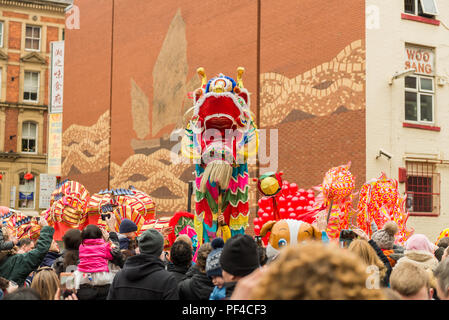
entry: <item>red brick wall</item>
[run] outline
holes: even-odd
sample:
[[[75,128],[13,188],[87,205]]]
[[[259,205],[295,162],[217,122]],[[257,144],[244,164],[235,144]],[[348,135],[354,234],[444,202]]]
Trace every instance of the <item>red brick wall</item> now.
[[[4,151],[8,153],[11,149],[13,152],[17,152],[17,145],[18,123],[18,109],[12,108],[6,108],[5,113],[5,146]],[[11,139],[9,137],[13,135],[16,135]]]
[[[348,1],[330,0],[328,1],[278,1],[274,2],[262,1],[261,10],[261,71],[279,73],[291,79],[333,59],[337,54],[354,41],[365,39],[365,15],[364,0]],[[332,167],[352,161],[351,172],[356,176],[357,186],[365,182],[365,102],[349,98],[347,103],[356,103],[361,110],[344,112],[283,123],[275,127],[279,130],[279,170],[284,172],[284,178],[290,182],[296,182],[300,187],[307,188],[321,183],[326,171]],[[336,101],[331,101],[332,107],[339,107]],[[322,99],[322,103],[328,102]]]
[[[21,47],[22,24],[21,22],[20,22],[11,21],[9,22],[9,26],[8,45],[9,49],[20,49]]]
[[[14,65],[8,65],[7,68],[7,88],[6,101],[8,102],[17,103],[19,100],[19,87],[20,66]]]
[[[50,42],[59,40],[59,28],[57,27],[47,26],[47,42],[46,47],[47,52],[50,52]]]
[[[8,11],[3,11],[2,15],[5,17],[9,17],[23,19],[28,19],[29,17],[29,15],[27,14],[20,13]]]

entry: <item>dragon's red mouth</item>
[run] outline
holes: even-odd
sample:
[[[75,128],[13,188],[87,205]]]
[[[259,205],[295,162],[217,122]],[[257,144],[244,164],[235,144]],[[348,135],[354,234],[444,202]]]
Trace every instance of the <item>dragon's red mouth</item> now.
[[[222,130],[230,129],[233,127],[234,121],[229,118],[225,116],[213,116],[205,121],[205,126],[206,130],[209,129],[216,129],[221,131]]]

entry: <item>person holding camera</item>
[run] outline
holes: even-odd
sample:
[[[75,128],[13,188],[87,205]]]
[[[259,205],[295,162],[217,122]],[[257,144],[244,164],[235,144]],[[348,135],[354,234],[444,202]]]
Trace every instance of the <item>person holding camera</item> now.
[[[38,239],[35,248],[28,252],[21,254],[17,254],[13,247],[12,249],[0,264],[0,276],[15,282],[18,286],[22,286],[29,274],[38,268],[43,261],[50,248],[53,240],[54,228],[48,225],[47,221],[44,219],[39,219],[39,224],[42,228]],[[7,238],[3,241],[9,241],[9,235],[3,234]]]

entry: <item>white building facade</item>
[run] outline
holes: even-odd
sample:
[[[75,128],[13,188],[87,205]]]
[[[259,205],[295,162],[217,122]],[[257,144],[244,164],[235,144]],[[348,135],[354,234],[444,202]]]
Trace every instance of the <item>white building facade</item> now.
[[[407,225],[415,229],[415,233],[425,233],[431,241],[435,241],[442,230],[449,227],[449,1],[442,0],[366,0],[366,180],[378,177],[380,172],[385,172],[388,177],[399,179],[401,192],[407,194],[410,216]]]

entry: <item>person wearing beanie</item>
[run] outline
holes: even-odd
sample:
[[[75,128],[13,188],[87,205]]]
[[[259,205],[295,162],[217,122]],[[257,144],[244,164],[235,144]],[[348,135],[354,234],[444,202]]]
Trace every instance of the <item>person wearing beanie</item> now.
[[[222,273],[224,281],[224,285],[226,288],[226,299],[230,298],[235,287],[239,280],[248,275],[260,267],[258,248],[256,241],[248,235],[244,234],[237,234],[227,240],[224,246],[219,259],[222,270]]]
[[[210,241],[201,245],[198,250],[197,255],[197,262],[193,269],[192,275],[179,283],[179,296],[180,300],[209,300],[210,295],[214,289],[214,285],[211,279],[207,276],[206,271],[206,264],[209,253],[213,250]]]
[[[389,221],[385,223],[382,229],[376,231],[372,234],[371,238],[377,245],[388,259],[391,267],[394,267],[397,261],[403,256],[404,248],[400,246],[395,245],[395,236],[399,230],[395,221]],[[377,229],[377,227],[373,229]]]
[[[134,241],[135,243],[136,233],[138,229],[137,225],[132,221],[129,219],[124,218],[121,222],[119,228],[119,234],[118,234],[120,246],[120,250],[129,250],[133,251],[135,249],[135,245],[132,245]],[[111,218],[116,218],[112,214]]]
[[[138,247],[140,253],[133,256],[128,257],[122,269],[116,275],[111,285],[107,299],[110,300],[178,300],[178,291],[177,282],[173,274],[166,270],[160,256],[163,250],[164,244],[164,236],[155,229],[148,229],[137,238]]]
[[[206,273],[208,277],[212,279],[212,282],[215,286],[211,294],[210,295],[209,300],[224,300],[226,296],[226,289],[222,275],[222,271],[219,259],[224,245],[224,240],[221,238],[216,238],[211,242],[212,250],[207,257],[206,264]]]

